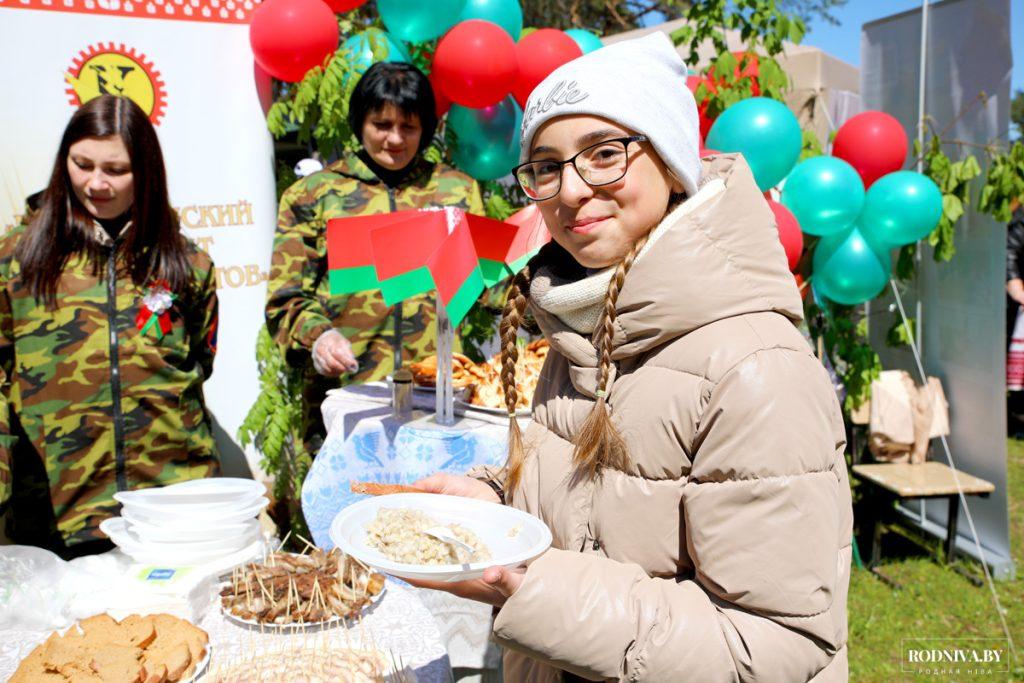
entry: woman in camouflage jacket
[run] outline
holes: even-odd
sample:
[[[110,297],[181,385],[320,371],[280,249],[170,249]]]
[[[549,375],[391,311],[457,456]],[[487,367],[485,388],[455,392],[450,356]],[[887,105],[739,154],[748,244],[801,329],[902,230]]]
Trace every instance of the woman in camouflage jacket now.
[[[220,466],[202,394],[202,383],[211,373],[215,349],[217,302],[211,259],[180,234],[178,221],[168,202],[165,172],[156,134],[143,111],[126,97],[103,96],[87,103],[73,115],[65,131],[41,207],[25,225],[0,238],[0,506],[9,510],[7,533],[14,542],[45,547],[67,558],[111,548],[98,528],[101,521],[118,513],[115,492],[216,475]]]
[[[467,175],[441,163],[433,164],[421,156],[433,137],[437,122],[433,92],[427,78],[411,64],[380,62],[371,67],[356,86],[350,102],[349,122],[364,147],[358,154],[347,154],[323,170],[299,180],[282,195],[273,253],[266,311],[268,329],[289,362],[304,368],[303,423],[305,449],[315,456],[326,434],[319,411],[327,390],[349,383],[382,380],[394,370],[395,319],[400,319],[402,361],[415,361],[435,353],[434,308],[432,296],[423,295],[406,300],[398,307],[386,307],[378,290],[340,296],[330,295],[327,274],[326,225],[330,219],[440,206],[457,206],[479,215],[484,211],[477,183]]]

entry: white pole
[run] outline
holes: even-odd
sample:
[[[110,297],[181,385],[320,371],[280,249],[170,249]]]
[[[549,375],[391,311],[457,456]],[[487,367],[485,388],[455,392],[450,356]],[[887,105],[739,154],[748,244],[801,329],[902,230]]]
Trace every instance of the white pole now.
[[[438,424],[448,426],[455,423],[453,399],[453,346],[454,336],[453,329],[444,305],[439,296],[435,300],[436,307],[437,366],[435,420]]]
[[[925,126],[926,91],[929,0],[922,0],[922,13],[920,42],[918,116],[917,136],[919,148],[923,151]],[[922,354],[922,323],[923,309],[920,295],[920,291],[917,292],[915,331],[915,341],[918,355]],[[918,241],[915,256],[917,267],[917,279],[920,280],[921,254],[921,241]],[[923,162],[922,155],[918,154],[917,172],[921,173],[923,169]]]
[[[927,48],[929,5],[929,0],[922,0],[919,64],[918,112],[917,133],[918,148],[922,151],[918,154],[917,167],[917,172],[921,173],[923,169],[923,152],[925,125],[926,90],[927,78]],[[922,353],[922,328],[923,308],[920,288],[922,260],[922,241],[918,240],[915,251],[915,279],[916,283],[914,337],[911,341],[915,357],[920,357]],[[922,499],[919,508],[919,521],[923,524],[927,515],[926,507],[927,503],[926,499]],[[923,380],[927,385],[927,377]]]

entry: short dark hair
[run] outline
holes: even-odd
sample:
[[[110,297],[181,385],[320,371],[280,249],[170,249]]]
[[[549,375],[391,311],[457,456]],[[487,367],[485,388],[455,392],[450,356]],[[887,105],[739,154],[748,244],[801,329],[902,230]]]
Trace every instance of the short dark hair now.
[[[348,124],[361,143],[361,132],[367,115],[382,109],[389,103],[408,116],[417,116],[423,129],[418,152],[422,152],[432,141],[437,125],[437,117],[434,93],[428,78],[412,64],[400,62],[377,62],[366,71],[357,84],[350,99],[349,105]]]

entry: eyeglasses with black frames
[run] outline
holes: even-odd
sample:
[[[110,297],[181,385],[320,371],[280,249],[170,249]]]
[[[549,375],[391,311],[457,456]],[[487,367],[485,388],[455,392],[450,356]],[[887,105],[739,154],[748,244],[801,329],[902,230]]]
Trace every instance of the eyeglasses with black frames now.
[[[596,187],[611,184],[623,178],[629,168],[629,144],[648,141],[645,135],[635,135],[601,141],[582,150],[572,157],[563,161],[545,160],[527,162],[514,167],[513,173],[518,183],[528,198],[533,201],[543,201],[553,198],[560,192],[564,165],[572,164],[578,174],[589,186]]]

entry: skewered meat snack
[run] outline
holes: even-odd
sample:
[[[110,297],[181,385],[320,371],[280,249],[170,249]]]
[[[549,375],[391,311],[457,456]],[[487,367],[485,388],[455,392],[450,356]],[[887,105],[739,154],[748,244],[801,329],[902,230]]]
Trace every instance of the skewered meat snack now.
[[[504,393],[501,382],[501,362],[500,353],[484,363],[477,364],[461,354],[455,353],[453,357],[453,387],[470,389],[469,402],[474,405],[497,409],[505,409]],[[550,346],[546,340],[538,339],[520,349],[516,367],[517,408],[529,408]],[[437,356],[431,356],[418,363],[413,363],[410,368],[414,376],[414,382],[422,386],[436,386]]]
[[[309,554],[274,552],[263,563],[251,563],[234,571],[230,582],[220,593],[224,611],[244,620],[267,624],[316,624],[339,618],[346,619],[357,615],[384,587],[384,576],[374,572],[354,558],[344,555],[337,549],[327,552],[315,547]]]

